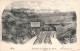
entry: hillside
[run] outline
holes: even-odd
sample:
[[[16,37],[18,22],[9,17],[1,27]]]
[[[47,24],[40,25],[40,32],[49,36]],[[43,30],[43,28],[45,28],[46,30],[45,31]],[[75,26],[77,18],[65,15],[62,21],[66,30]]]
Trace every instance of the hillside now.
[[[54,13],[56,12],[50,13],[37,13],[30,11],[32,12],[27,12],[31,9],[26,9],[22,8],[24,9],[16,9],[6,10],[6,8],[3,12],[2,17],[2,40],[8,42],[12,42],[18,44],[16,43],[20,43],[24,44],[25,43],[35,36],[38,36],[41,31],[42,31],[41,28],[44,24],[51,24],[55,26],[56,28],[57,35],[57,39],[60,41],[64,41],[65,39],[63,38],[67,37],[65,38],[69,38],[69,35],[71,35],[71,39],[72,37],[74,41],[76,38],[76,13],[74,11],[68,12],[58,12]],[[40,22],[40,27],[36,29],[37,28],[32,28],[31,26],[31,22]],[[36,33],[31,32],[33,31]]]

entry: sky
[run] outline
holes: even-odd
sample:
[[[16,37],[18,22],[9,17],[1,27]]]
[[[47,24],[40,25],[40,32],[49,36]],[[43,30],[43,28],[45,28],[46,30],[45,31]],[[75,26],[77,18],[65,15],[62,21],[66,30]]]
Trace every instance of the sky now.
[[[10,9],[12,8],[10,7],[15,8],[29,8],[39,10],[44,9],[48,9],[57,10],[55,9],[62,11],[72,11],[76,9],[75,6],[78,5],[78,1],[73,0],[75,1],[73,1],[61,0],[56,1],[58,0],[54,1],[56,0],[49,0],[47,1],[43,0],[45,1],[40,0],[42,1],[36,0],[38,1],[34,0],[36,1],[29,0],[31,1],[15,1],[11,3],[5,8]]]

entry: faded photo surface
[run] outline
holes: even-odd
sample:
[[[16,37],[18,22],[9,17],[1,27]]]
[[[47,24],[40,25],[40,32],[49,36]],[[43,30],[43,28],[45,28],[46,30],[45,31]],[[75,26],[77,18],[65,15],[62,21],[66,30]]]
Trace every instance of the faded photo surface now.
[[[56,1],[55,0],[47,1],[46,0],[42,1],[43,0],[39,1],[35,0],[36,1],[29,0],[25,1],[23,0],[24,1],[17,0],[19,1],[14,1],[9,4],[4,8],[2,12],[1,19],[2,21],[1,22],[2,34],[1,32],[2,40],[2,44],[5,44],[1,46],[4,47],[4,45],[9,46],[8,48],[5,48],[9,50],[7,51],[14,50],[12,51],[17,51],[21,49],[21,51],[24,50],[24,51],[28,50],[37,51],[43,51],[47,50],[45,51],[61,50],[66,51],[64,50],[73,51],[76,49],[75,47],[77,47],[79,46],[77,46],[78,40],[78,36],[76,36],[80,33],[77,33],[78,27],[77,28],[78,24],[77,22],[78,20],[78,15],[79,13],[77,7],[79,6],[79,2],[74,0],[70,1],[63,0],[59,1],[60,0]],[[77,48],[77,50],[78,51],[80,50],[80,49]],[[73,48],[74,44],[76,46],[74,47]],[[3,49],[2,47],[2,51],[4,51]]]

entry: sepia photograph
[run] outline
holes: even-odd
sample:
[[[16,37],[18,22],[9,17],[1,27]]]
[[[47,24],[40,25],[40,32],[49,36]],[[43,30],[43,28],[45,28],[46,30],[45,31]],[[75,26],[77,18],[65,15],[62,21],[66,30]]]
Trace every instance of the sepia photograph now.
[[[68,50],[69,50],[69,49],[73,51],[72,48],[68,48],[68,45],[73,45],[77,43],[78,42],[77,38],[78,40],[77,35],[77,16],[78,18],[77,12],[76,10],[77,6],[76,7],[75,9],[75,6],[73,5],[77,5],[79,4],[79,2],[77,1],[65,1],[67,0],[61,1],[63,0],[59,1],[60,0],[56,1],[55,0],[51,1],[53,0],[49,1],[44,0],[46,1],[44,1],[40,0],[42,1],[37,0],[39,1],[26,0],[28,1],[14,1],[9,4],[3,9],[1,18],[2,22],[1,21],[2,25],[1,24],[2,28],[2,43],[7,45],[7,43],[12,45],[13,44],[15,45],[13,48],[13,46],[10,47],[10,50],[12,50],[16,51],[13,49],[17,49],[18,48],[17,47],[23,48],[24,46],[26,50],[28,46],[29,45],[30,48],[32,48],[33,51],[37,50],[42,51],[46,50],[45,49],[45,47],[47,50],[45,51],[51,50],[49,51],[53,51],[53,49],[57,49],[59,45],[60,46],[64,46],[62,48],[65,46],[66,46]],[[72,3],[76,3],[77,4],[72,4]],[[29,44],[31,44],[30,46]],[[41,46],[42,44],[42,48]],[[17,46],[16,48],[15,46],[16,46]],[[48,47],[47,49],[46,47],[47,47]],[[50,46],[50,49],[49,47]]]

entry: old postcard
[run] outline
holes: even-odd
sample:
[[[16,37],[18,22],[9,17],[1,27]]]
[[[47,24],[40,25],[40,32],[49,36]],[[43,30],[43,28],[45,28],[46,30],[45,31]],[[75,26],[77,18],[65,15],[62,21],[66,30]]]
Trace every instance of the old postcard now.
[[[80,20],[79,22],[80,18],[80,0],[0,0],[0,51],[80,51],[80,33],[79,35],[80,27]]]

